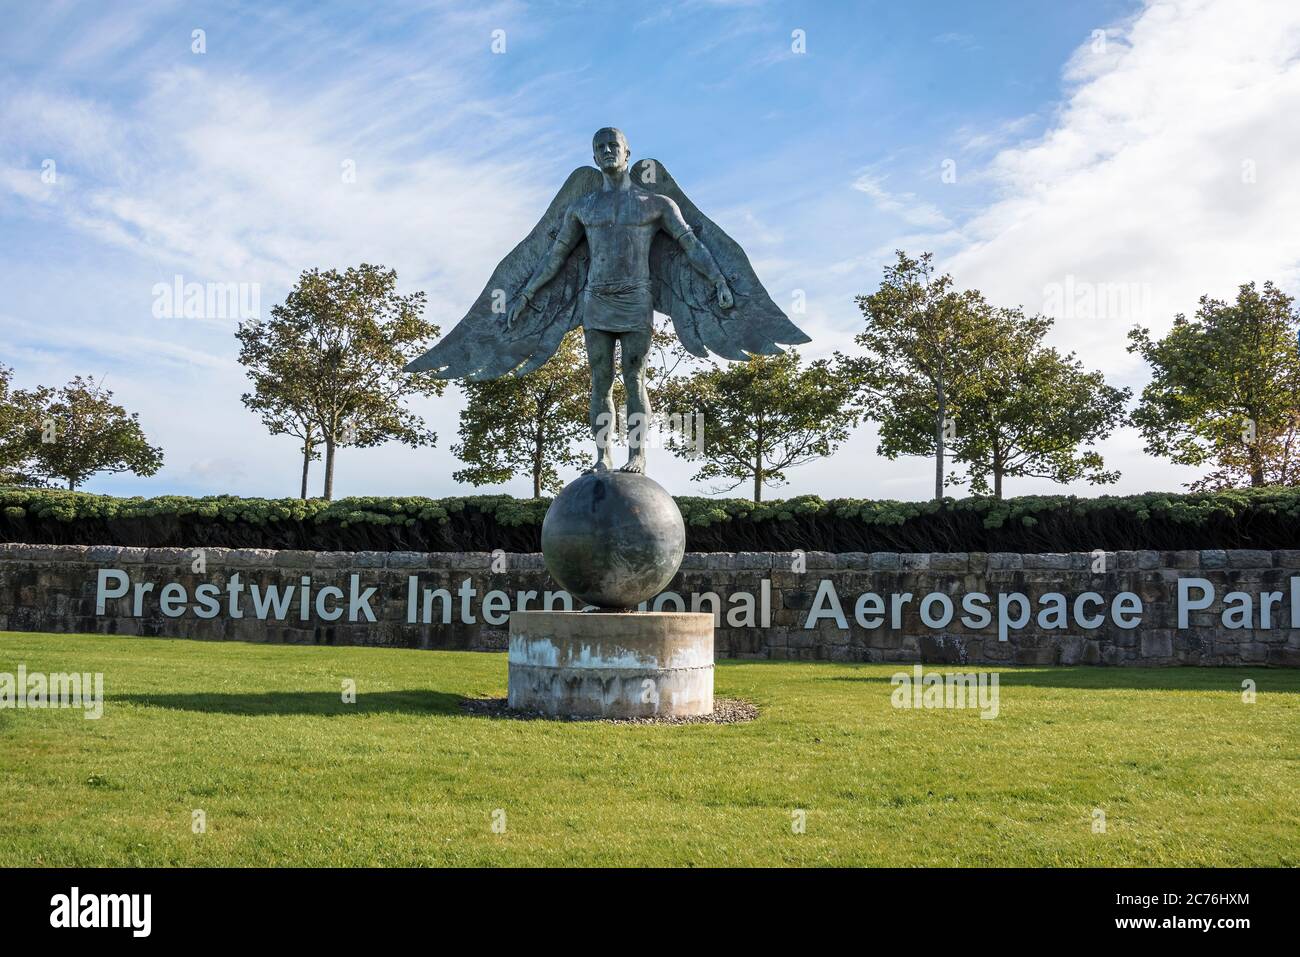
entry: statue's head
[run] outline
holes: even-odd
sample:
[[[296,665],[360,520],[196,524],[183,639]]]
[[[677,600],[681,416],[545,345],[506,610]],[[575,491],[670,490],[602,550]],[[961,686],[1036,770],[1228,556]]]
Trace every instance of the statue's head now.
[[[621,174],[627,167],[630,155],[627,139],[621,130],[608,127],[597,131],[593,138],[593,158],[597,166],[604,172],[611,175]]]

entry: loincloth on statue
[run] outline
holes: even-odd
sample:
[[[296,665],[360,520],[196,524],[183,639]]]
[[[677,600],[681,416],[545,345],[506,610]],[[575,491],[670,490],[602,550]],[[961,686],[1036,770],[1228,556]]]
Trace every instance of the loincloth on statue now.
[[[653,299],[650,279],[623,282],[591,284],[586,287],[583,297],[583,325],[585,329],[616,333],[650,331],[653,327]]]

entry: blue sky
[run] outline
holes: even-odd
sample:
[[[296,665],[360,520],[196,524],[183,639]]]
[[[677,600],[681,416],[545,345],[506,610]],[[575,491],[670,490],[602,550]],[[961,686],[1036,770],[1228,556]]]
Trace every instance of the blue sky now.
[[[780,3],[691,1],[650,5],[566,3],[209,4],[5,3],[0,56],[0,358],[24,385],[100,375],[168,455],[156,477],[100,476],[88,487],[118,493],[295,494],[298,470],[292,440],[270,438],[238,402],[245,381],[235,359],[234,318],[156,318],[153,286],[174,280],[258,284],[264,314],[304,268],[374,261],[397,267],[402,287],[428,293],[430,318],[449,329],[573,167],[589,162],[590,134],[601,125],[622,126],[635,156],[661,159],[696,202],[742,243],[778,304],[804,291],[810,357],[850,348],[861,320],[851,297],[874,289],[893,249],[933,250],[960,285],[981,288],[996,302],[1041,310],[1063,289],[1094,288],[1109,307],[1065,306],[1052,339],[1123,385],[1142,386],[1147,374],[1124,350],[1124,331],[1137,320],[1161,330],[1202,293],[1230,296],[1239,282],[1272,278],[1294,294],[1300,235],[1300,190],[1293,172],[1300,127],[1281,118],[1300,114],[1300,14],[1291,2],[1200,0],[943,3]],[[338,494],[452,494],[458,390],[443,401],[416,403],[440,434],[436,449],[343,450],[337,467]],[[796,470],[782,494],[916,498],[928,494],[928,462],[877,458],[873,427],[863,426],[834,458]],[[1118,491],[1176,487],[1196,474],[1143,456],[1137,434],[1126,429],[1104,444],[1109,464],[1125,473]],[[675,491],[711,491],[689,483],[690,467],[659,452],[651,471]],[[1010,495],[1060,488],[1037,480],[1015,480]],[[193,52],[193,30],[204,30],[205,52]]]

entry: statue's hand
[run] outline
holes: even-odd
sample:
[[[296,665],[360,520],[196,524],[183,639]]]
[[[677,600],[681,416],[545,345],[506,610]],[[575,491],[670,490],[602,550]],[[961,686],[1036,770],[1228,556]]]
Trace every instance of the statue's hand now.
[[[723,309],[729,309],[733,307],[734,303],[734,298],[731,289],[724,278],[716,283],[716,288],[718,299],[719,307]]]
[[[512,328],[514,323],[518,318],[531,304],[532,294],[525,290],[510,306],[506,315],[506,323],[507,329]]]

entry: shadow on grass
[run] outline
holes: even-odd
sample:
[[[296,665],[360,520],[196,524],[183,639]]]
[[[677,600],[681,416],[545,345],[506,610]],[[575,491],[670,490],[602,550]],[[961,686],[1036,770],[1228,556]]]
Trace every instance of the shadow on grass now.
[[[993,664],[945,664],[931,663],[923,666],[925,673],[998,673],[1000,686],[1053,688],[1087,690],[1185,691],[1193,692],[1217,691],[1241,694],[1244,679],[1255,681],[1258,692],[1300,694],[1300,670],[1259,667],[1114,668],[1079,666],[1035,670],[1030,667],[1001,666]],[[811,681],[889,684],[893,672],[861,675],[813,676]],[[900,663],[896,665],[884,665],[912,677],[914,664]]]
[[[358,692],[355,703],[344,703],[340,691],[235,693],[137,694],[108,696],[107,701],[173,710],[236,715],[320,715],[325,716],[371,714],[463,714],[461,695],[425,690]]]

